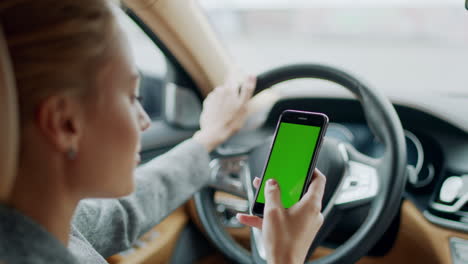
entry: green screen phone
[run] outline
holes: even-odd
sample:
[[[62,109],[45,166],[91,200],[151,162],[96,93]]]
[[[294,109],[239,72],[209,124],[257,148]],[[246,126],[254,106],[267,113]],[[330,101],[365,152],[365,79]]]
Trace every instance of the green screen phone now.
[[[254,203],[252,207],[252,214],[262,216],[265,203],[264,189],[267,180],[273,178],[279,183],[282,203],[285,208],[289,208],[299,201],[307,189],[311,179],[322,140],[328,124],[328,118],[325,114],[290,110],[285,110],[280,117],[270,151],[269,156],[264,169],[260,187],[257,191]]]

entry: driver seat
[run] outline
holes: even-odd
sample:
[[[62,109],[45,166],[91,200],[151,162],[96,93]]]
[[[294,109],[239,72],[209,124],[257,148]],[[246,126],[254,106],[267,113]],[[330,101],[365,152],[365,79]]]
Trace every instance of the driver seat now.
[[[6,41],[2,26],[0,23],[0,203],[8,203],[9,196],[13,185],[14,178],[16,174],[19,142],[19,128],[16,91],[14,75]]]

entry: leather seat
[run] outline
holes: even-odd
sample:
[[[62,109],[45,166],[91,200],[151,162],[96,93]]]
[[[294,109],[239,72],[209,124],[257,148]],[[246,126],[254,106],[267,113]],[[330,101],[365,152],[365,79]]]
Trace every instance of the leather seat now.
[[[15,82],[9,54],[2,27],[0,24],[0,202],[7,202],[9,194],[11,190],[13,181],[16,174],[19,136],[18,115]]]

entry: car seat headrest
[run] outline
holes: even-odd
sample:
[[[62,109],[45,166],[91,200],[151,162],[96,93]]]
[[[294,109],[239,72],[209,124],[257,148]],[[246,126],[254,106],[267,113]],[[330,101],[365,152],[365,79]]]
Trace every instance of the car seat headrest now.
[[[0,25],[0,203],[7,202],[10,194],[15,176],[16,175],[17,163],[19,132],[17,104],[15,81],[12,68],[11,60],[9,54],[5,36],[3,30],[1,23]]]

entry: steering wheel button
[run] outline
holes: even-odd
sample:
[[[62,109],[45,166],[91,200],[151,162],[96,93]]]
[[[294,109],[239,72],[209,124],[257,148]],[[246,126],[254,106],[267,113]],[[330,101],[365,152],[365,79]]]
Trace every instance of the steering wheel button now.
[[[366,176],[361,176],[360,181],[362,186],[363,185],[369,185],[370,183],[370,177]]]

